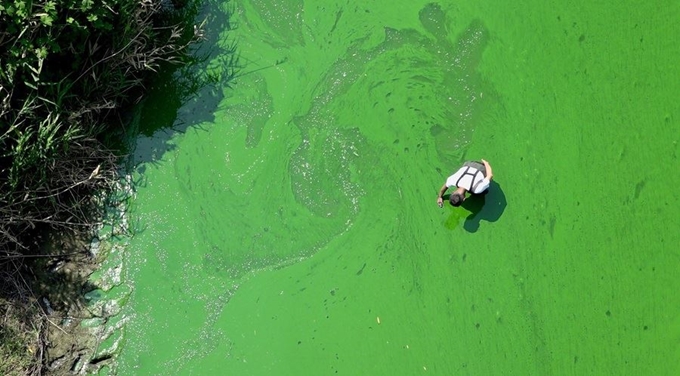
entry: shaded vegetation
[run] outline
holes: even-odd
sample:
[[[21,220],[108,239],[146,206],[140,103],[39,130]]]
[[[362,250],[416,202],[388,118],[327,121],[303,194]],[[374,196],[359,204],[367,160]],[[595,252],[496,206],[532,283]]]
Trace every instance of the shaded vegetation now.
[[[185,28],[164,26],[170,19],[161,2],[117,0],[96,4],[89,0],[67,0],[63,1],[4,1],[0,7],[0,23],[7,26],[0,34],[0,50],[5,51],[0,68],[0,170],[0,232],[3,236],[0,247],[10,252],[26,250],[30,247],[22,233],[44,226],[60,229],[89,226],[88,216],[97,205],[82,199],[94,190],[109,190],[115,179],[116,156],[102,142],[102,135],[109,134],[125,123],[115,118],[117,111],[139,97],[144,79],[163,62],[180,62],[182,52],[199,34],[187,35]]]

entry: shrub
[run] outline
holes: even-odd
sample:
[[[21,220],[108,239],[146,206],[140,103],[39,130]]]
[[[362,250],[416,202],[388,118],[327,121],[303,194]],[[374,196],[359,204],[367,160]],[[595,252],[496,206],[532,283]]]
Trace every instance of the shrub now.
[[[122,125],[113,117],[120,108],[140,99],[143,81],[163,63],[180,63],[188,44],[200,37],[200,29],[189,23],[170,25],[179,19],[178,13],[191,21],[196,14],[198,3],[184,3],[181,11],[176,10],[171,1],[143,0],[1,0],[0,5],[0,23],[6,27],[0,32],[0,98],[0,235],[0,249],[13,252],[28,249],[21,235],[44,225],[54,228],[69,229],[86,227],[93,222],[87,219],[94,208],[88,193],[109,189],[115,178],[116,162],[114,154],[100,143],[102,134]]]

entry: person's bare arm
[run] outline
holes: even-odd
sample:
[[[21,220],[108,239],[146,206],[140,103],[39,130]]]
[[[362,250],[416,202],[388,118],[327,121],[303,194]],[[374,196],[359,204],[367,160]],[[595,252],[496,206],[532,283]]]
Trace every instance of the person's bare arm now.
[[[493,177],[493,173],[492,169],[490,165],[486,160],[483,159],[481,160],[485,167],[486,171],[486,180],[487,178],[490,182],[491,181]]]
[[[446,191],[448,188],[445,183],[441,188],[438,195],[437,202],[438,206],[441,207],[443,206],[443,196]]]

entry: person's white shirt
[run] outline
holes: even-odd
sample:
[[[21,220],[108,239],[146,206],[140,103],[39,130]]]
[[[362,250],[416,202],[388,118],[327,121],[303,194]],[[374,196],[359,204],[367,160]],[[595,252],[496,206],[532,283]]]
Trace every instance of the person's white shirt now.
[[[471,166],[463,166],[455,173],[448,178],[445,185],[449,188],[454,187],[461,187],[474,194],[480,194],[489,188],[490,182],[485,176],[483,171]]]

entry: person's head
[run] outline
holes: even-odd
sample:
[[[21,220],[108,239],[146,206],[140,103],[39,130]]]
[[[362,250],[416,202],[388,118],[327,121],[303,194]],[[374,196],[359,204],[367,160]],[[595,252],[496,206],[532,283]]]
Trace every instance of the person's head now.
[[[461,205],[465,198],[464,193],[455,192],[454,193],[450,195],[449,200],[451,205],[455,207],[457,207]]]

